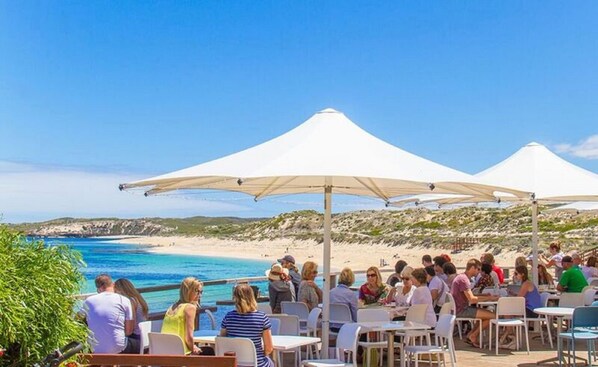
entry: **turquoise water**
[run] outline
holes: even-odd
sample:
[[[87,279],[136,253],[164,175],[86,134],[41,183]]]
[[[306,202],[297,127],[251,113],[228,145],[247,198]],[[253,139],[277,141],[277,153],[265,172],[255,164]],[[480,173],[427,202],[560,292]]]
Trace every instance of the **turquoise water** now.
[[[46,243],[51,245],[61,243],[69,245],[81,253],[87,265],[81,269],[87,281],[82,293],[95,292],[94,278],[101,273],[110,274],[114,280],[121,278],[128,278],[138,287],[172,284],[179,284],[186,276],[193,276],[203,281],[209,280],[259,276],[264,276],[264,271],[269,269],[272,260],[251,260],[185,255],[154,254],[146,251],[146,247],[141,245],[117,243],[110,240],[98,238],[45,238]],[[178,298],[178,291],[151,293],[144,295],[150,307],[150,312],[164,310]],[[214,305],[217,299],[231,299],[232,284],[205,287],[201,303],[205,305]],[[219,306],[216,316],[218,321],[232,308]],[[267,292],[267,286],[265,282],[257,283],[262,292]],[[202,316],[202,329],[206,324]]]

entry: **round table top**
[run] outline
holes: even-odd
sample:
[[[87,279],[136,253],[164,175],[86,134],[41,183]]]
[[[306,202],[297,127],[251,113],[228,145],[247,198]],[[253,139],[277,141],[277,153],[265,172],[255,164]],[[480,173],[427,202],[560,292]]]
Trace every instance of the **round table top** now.
[[[572,316],[574,309],[575,308],[565,307],[541,307],[539,308],[535,308],[533,311],[538,314],[552,316]]]

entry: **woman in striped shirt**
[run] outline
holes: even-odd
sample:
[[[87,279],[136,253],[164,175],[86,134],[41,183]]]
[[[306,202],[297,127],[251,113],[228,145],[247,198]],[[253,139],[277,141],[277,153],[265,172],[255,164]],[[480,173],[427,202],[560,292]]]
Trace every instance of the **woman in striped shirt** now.
[[[235,310],[228,312],[222,322],[221,336],[250,338],[255,345],[258,367],[274,367],[274,363],[268,356],[273,350],[270,319],[262,312],[257,310],[257,303],[253,291],[249,285],[245,284],[239,284],[234,288],[233,295],[233,299],[235,303]]]

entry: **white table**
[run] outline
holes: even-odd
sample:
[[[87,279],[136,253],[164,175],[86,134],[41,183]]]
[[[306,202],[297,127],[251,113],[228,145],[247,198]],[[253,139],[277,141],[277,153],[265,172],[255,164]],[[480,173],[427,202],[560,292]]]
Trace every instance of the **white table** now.
[[[564,307],[540,307],[533,310],[537,314],[546,316],[555,317],[558,319],[557,324],[557,334],[556,336],[558,341],[558,336],[562,330],[561,324],[563,319],[571,319],[573,314],[574,308]],[[564,358],[563,354],[561,350],[557,350],[557,354],[558,354],[556,358],[552,358],[545,360],[539,361],[535,364],[541,364],[552,361],[557,361]],[[547,322],[548,328],[551,325]]]
[[[283,351],[292,350],[304,346],[312,345],[321,342],[321,339],[318,337],[294,336],[286,335],[272,335],[273,349],[276,351]],[[216,336],[198,335],[194,334],[194,343],[215,344],[215,340]]]
[[[431,328],[425,324],[408,321],[397,321],[385,322],[379,321],[377,322],[373,321],[371,322],[361,322],[357,323],[362,327],[362,332],[377,331],[382,332],[386,332],[388,344],[388,358],[387,363],[388,367],[394,367],[394,333],[398,331],[419,330],[426,330]],[[402,346],[400,358],[401,367],[405,367],[405,360],[404,349]]]

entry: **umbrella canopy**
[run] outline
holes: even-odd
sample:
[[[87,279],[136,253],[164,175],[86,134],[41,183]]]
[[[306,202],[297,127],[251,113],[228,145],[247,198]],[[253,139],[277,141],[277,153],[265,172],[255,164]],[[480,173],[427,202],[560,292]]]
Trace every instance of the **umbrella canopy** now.
[[[479,179],[486,183],[508,187],[533,193],[532,197],[527,199],[506,193],[497,193],[495,200],[501,202],[530,200],[532,204],[532,243],[534,263],[533,267],[534,279],[537,280],[537,232],[537,201],[548,203],[555,202],[590,201],[598,201],[598,175],[574,165],[561,158],[542,145],[535,142],[531,142],[503,161],[475,175]],[[410,201],[417,202],[436,202],[444,204],[485,202],[484,198],[465,195],[444,195],[428,194],[412,197],[393,203],[399,205]]]
[[[120,185],[121,190],[138,187],[150,187],[147,195],[182,189],[215,189],[247,193],[258,199],[271,195],[309,193],[324,193],[324,233],[323,256],[324,280],[323,301],[323,352],[327,352],[328,341],[331,209],[331,193],[337,193],[377,197],[387,201],[396,196],[429,192],[456,193],[491,199],[499,191],[509,193],[519,197],[527,197],[529,193],[484,184],[474,177],[425,159],[397,148],[375,137],[358,127],[343,114],[332,109],[326,109],[317,113],[295,129],[262,144],[228,156],[195,166],[148,179]]]

